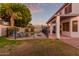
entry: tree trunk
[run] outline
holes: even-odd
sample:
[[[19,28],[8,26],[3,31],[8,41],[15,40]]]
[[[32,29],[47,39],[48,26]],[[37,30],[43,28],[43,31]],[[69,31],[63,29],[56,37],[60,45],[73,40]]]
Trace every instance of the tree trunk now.
[[[10,21],[11,27],[14,27],[14,20],[13,16],[11,16]]]
[[[11,27],[14,27],[14,15],[12,15],[10,19]],[[14,37],[16,40],[16,29],[15,27],[14,33]]]

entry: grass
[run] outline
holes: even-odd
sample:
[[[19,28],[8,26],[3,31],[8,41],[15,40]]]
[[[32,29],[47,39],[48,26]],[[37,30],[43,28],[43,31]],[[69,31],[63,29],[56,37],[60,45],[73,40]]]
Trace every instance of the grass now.
[[[53,40],[55,41],[49,40],[37,40],[35,41],[36,40],[29,42],[32,43],[33,47],[33,54],[36,55],[79,55],[79,50],[75,48],[74,47],[67,44],[59,40]]]
[[[72,55],[77,56],[78,55],[79,57],[79,49],[76,48],[63,42],[59,40],[54,40],[44,39],[46,40],[42,39],[44,40],[40,39],[41,40],[26,40],[25,42],[29,44],[25,45],[25,47],[23,46],[21,50],[19,49],[20,50],[15,50],[17,51],[16,54],[13,55],[26,55],[39,56],[74,56]],[[24,51],[23,49],[24,47]],[[29,47],[28,48],[28,46],[29,46]],[[19,52],[21,53],[18,53]]]
[[[17,48],[13,47],[7,51],[9,54],[10,55],[23,55],[36,56],[79,56],[79,49],[76,48],[61,41],[62,40],[57,40],[43,39],[36,39],[32,40],[34,39],[30,40],[32,39],[28,40],[23,40],[19,41],[15,40],[17,41],[13,40],[7,40],[6,38],[0,37],[0,46],[2,46],[11,45],[9,46],[15,45],[16,47]],[[3,49],[3,53],[5,50],[4,46],[2,50],[0,49],[1,52]],[[19,43],[22,43],[20,45],[16,45]]]
[[[7,45],[16,45],[20,43],[15,40],[10,40],[4,37],[0,37],[0,48],[5,47]]]

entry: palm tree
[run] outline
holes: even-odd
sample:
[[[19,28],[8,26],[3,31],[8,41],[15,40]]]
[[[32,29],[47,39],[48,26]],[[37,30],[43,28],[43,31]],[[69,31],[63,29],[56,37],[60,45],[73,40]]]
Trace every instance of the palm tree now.
[[[0,4],[0,18],[4,18],[2,19],[7,18],[10,20],[11,27],[14,27],[14,25],[21,27],[25,27],[31,20],[31,14],[29,10],[26,5],[19,3],[2,3],[4,4]]]
[[[6,3],[4,4],[0,4],[0,13],[1,17],[5,16],[6,17],[5,15],[8,15],[10,18],[11,26],[14,26],[14,21],[17,20],[23,20],[21,21],[20,21],[17,23],[16,24],[20,23],[20,26],[25,25],[29,24],[27,23],[31,21],[31,15],[29,10],[26,6],[26,5],[18,3],[13,3],[15,4],[11,3]]]

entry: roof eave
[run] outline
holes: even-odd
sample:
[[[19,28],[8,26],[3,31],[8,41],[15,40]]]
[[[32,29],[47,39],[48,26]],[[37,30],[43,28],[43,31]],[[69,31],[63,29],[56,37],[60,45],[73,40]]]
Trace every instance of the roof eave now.
[[[48,24],[54,17],[62,8],[68,4],[70,3],[66,3],[61,6],[63,7],[60,7],[58,11],[45,23]]]

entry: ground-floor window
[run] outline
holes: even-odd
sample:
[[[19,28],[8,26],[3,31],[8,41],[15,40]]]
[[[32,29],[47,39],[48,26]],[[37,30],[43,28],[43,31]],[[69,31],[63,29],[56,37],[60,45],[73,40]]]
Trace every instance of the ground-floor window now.
[[[68,31],[69,33],[69,29],[70,27],[69,22],[65,22],[64,24],[63,22],[63,31]]]
[[[72,30],[73,32],[77,32],[78,30],[78,21],[72,21]]]

